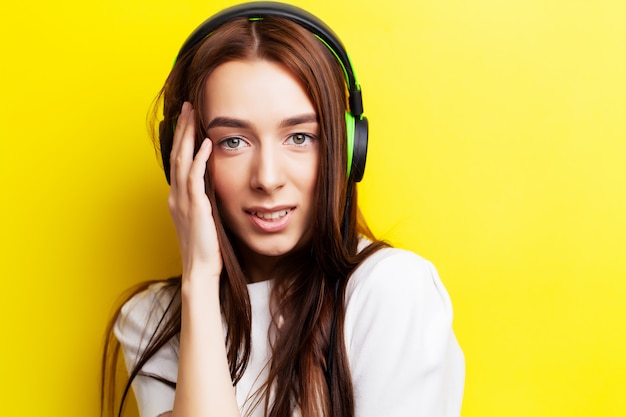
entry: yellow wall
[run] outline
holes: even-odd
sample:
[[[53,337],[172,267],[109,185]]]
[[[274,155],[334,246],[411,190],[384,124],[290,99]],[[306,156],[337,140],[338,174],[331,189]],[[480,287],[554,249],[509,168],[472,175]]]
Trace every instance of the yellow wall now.
[[[621,0],[443,0],[367,1],[305,0],[296,2],[323,17],[345,40],[363,85],[366,111],[372,124],[368,169],[361,190],[364,210],[376,232],[435,261],[453,299],[456,313],[455,328],[466,355],[468,372],[463,416],[622,416],[626,414],[626,144],[626,4]],[[165,205],[167,189],[144,126],[145,114],[183,40],[194,26],[229,1],[112,0],[105,2],[7,1],[0,12],[1,72],[1,269],[2,370],[0,396],[3,416],[89,416],[97,413],[99,358],[102,332],[116,297],[134,282],[171,275],[179,270],[175,239]]]

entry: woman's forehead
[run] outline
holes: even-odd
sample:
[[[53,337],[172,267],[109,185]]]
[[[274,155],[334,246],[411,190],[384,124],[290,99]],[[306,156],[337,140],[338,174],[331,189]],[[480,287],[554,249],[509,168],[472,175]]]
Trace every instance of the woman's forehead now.
[[[227,62],[218,66],[209,76],[206,81],[204,91],[204,117],[207,122],[215,117],[227,117],[244,120],[278,119],[283,120],[292,118],[297,115],[316,115],[315,109],[305,89],[297,77],[280,64],[265,60],[237,60]]]

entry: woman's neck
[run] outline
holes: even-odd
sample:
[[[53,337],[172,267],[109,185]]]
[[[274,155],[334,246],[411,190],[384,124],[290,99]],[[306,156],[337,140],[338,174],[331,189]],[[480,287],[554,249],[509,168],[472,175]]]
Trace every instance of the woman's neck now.
[[[272,274],[278,264],[283,257],[281,256],[271,256],[261,255],[246,248],[240,248],[240,252],[241,256],[243,269],[248,282],[251,283],[265,281],[272,278]]]
[[[247,261],[245,266],[246,276],[249,283],[261,282],[270,279],[272,276],[272,272],[275,268],[278,261],[278,257],[274,259],[268,260],[268,262],[250,262],[250,260]]]
[[[301,248],[284,255],[276,256],[271,256],[259,254],[240,244],[238,248],[241,264],[248,282],[249,283],[261,282],[270,279],[281,278],[276,275],[281,275],[288,272],[280,269],[281,263],[285,266],[284,262],[288,263],[297,259],[305,254],[310,254],[310,249]]]

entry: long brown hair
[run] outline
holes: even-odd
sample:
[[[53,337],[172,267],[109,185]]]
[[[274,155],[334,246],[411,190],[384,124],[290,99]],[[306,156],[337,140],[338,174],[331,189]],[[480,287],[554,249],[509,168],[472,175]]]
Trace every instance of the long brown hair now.
[[[349,276],[362,261],[384,244],[375,240],[356,208],[356,188],[349,186],[346,174],[346,88],[342,69],[330,50],[304,28],[288,20],[267,16],[262,20],[237,19],[225,24],[177,60],[159,96],[163,100],[163,119],[160,132],[172,132],[183,102],[190,101],[196,110],[197,130],[197,147],[206,134],[203,119],[205,81],[217,66],[232,60],[267,60],[283,66],[299,79],[315,108],[320,124],[320,157],[315,196],[317,209],[312,227],[315,231],[308,246],[288,255],[271,277],[275,282],[272,291],[272,357],[267,381],[251,401],[253,406],[263,406],[268,417],[285,417],[299,409],[302,416],[353,417],[354,413],[353,391],[344,340],[344,296]],[[215,193],[209,184],[207,194],[214,208],[216,226],[224,265],[220,281],[220,298],[222,311],[227,327],[227,353],[233,384],[237,383],[245,370],[250,354],[251,313],[246,279],[233,237],[219,215]],[[161,291],[171,291],[171,300],[150,342],[129,374],[117,412],[120,416],[131,383],[148,360],[171,339],[177,340],[180,330],[180,276],[167,280]],[[120,346],[112,332],[119,310],[108,325],[102,368],[102,415],[114,415],[117,404],[115,397],[115,373]],[[172,134],[160,135],[159,145],[167,175]],[[357,246],[362,235],[375,242],[359,252]],[[145,283],[136,289],[129,297],[147,288],[152,283]],[[348,227],[342,235],[342,221],[346,211]],[[174,387],[175,383],[154,375],[148,375]],[[268,392],[271,388],[274,398],[270,404]],[[327,364],[330,352],[333,360]]]

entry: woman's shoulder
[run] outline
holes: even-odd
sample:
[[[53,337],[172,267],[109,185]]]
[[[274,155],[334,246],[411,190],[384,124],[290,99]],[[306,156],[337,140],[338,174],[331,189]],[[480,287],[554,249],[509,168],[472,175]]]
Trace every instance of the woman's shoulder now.
[[[346,303],[348,309],[376,308],[395,309],[409,309],[420,310],[433,308],[444,311],[446,315],[451,317],[452,311],[450,299],[435,267],[430,261],[411,251],[397,248],[386,247],[378,250],[365,259],[357,268],[350,278],[346,291]]]
[[[160,310],[164,310],[171,301],[174,293],[175,289],[168,285],[166,281],[157,281],[149,284],[142,290],[131,296],[123,305],[121,309],[122,315],[143,314],[155,309]]]
[[[344,335],[355,393],[360,409],[359,415],[378,416],[435,415],[458,416],[463,392],[464,370],[463,355],[452,330],[452,306],[448,295],[433,264],[429,261],[411,251],[387,247],[378,250],[366,258],[355,271],[347,284]]]
[[[158,329],[162,327],[169,307],[176,294],[176,287],[171,285],[171,281],[159,281],[148,285],[142,290],[131,297],[122,306],[114,326],[114,333],[120,344],[128,373],[132,372],[142,359],[144,353],[149,344],[153,342]],[[164,411],[171,410],[174,400],[174,389],[161,381],[169,381],[175,383],[177,376],[178,348],[177,340],[171,339],[161,347],[141,366],[141,372],[133,381],[133,389],[141,415],[161,415]]]
[[[409,285],[418,281],[427,281],[438,280],[437,271],[432,263],[414,252],[408,250],[391,247],[385,247],[378,250],[363,260],[351,276],[348,286],[348,290],[354,290],[358,287],[365,285],[373,285],[373,286],[390,284],[397,285]]]
[[[123,304],[121,308],[115,324],[114,331],[119,340],[123,342],[125,338],[143,340],[147,335],[151,335],[155,328],[162,319],[175,294],[175,289],[164,281],[158,281],[152,283],[142,290],[131,297]]]

